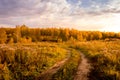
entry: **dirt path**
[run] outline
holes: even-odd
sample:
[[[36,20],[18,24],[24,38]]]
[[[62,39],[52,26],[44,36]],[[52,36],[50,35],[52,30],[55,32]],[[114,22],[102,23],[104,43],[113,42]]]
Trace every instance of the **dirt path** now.
[[[51,76],[57,72],[65,63],[70,57],[70,55],[71,55],[69,50],[68,49],[68,54],[67,58],[66,58],[63,60],[57,63],[47,70],[48,71],[43,72],[39,78],[36,79],[38,80],[50,80]]]
[[[88,80],[88,77],[87,77],[90,71],[91,65],[90,67],[90,63],[88,63],[88,61],[85,57],[83,53],[81,53],[81,60],[82,60],[78,67],[78,70],[74,79],[75,80]]]

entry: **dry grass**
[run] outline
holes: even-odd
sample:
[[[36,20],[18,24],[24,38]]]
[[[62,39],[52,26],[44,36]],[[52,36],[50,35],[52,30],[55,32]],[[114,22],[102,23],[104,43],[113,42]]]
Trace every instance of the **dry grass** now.
[[[66,54],[66,50],[62,48],[55,44],[47,43],[32,43],[30,44],[20,44],[0,45],[0,79],[9,80],[23,80],[27,79],[31,80],[35,79],[35,77],[39,76],[41,73],[47,69],[55,64],[55,63],[60,61],[64,59],[65,57],[66,59],[67,52]]]
[[[74,48],[79,49],[84,53],[87,55],[91,62],[93,67],[93,70],[92,70],[90,78],[93,78],[90,80],[99,80],[97,79],[104,80],[120,80],[120,56],[119,58],[120,54],[120,41],[107,41],[109,42],[103,41],[91,41],[89,42],[80,42],[75,44]]]

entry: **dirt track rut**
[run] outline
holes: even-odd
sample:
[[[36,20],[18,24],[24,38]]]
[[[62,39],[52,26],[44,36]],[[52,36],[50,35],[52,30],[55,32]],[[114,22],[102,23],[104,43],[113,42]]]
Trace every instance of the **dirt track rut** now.
[[[74,80],[89,80],[88,77],[91,67],[89,62],[88,64],[88,61],[84,54],[80,52],[81,56],[81,61],[78,67],[78,69],[75,76]]]
[[[36,79],[39,80],[50,80],[51,76],[57,72],[65,63],[70,57],[71,54],[69,50],[68,49],[68,54],[67,58],[66,58],[63,60],[57,63],[50,68],[44,72],[43,72],[39,78]]]

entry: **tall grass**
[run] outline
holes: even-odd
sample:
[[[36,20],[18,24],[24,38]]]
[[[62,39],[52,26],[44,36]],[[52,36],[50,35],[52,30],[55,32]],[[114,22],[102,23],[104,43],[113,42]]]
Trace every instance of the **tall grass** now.
[[[105,41],[91,41],[89,42],[80,42],[75,44],[74,47],[75,48],[80,50],[87,55],[87,56],[90,60],[93,67],[93,70],[91,72],[91,77],[90,75],[91,80],[120,80],[120,42],[118,41],[107,41],[109,42]]]
[[[2,79],[5,80],[33,80],[38,76],[44,71],[53,65],[57,62],[63,60],[66,56],[67,54],[65,49],[61,48],[54,44],[55,45],[47,43],[46,44],[42,43],[38,43],[40,44],[26,44],[22,45],[21,43],[21,45],[17,44],[9,45],[0,45],[0,80]]]
[[[51,80],[73,80],[76,72],[77,70],[78,64],[79,64],[81,60],[80,61],[81,57],[80,59],[80,53],[77,51],[73,49],[71,49],[71,54],[69,59],[66,63],[62,68],[58,70],[58,72],[54,74]]]

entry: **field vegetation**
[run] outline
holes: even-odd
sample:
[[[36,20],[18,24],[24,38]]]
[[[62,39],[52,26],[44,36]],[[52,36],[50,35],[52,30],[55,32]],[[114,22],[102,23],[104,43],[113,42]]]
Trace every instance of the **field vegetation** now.
[[[120,80],[120,41],[90,41],[88,42],[80,42],[76,43],[73,47],[80,50],[81,51],[88,57],[93,67],[90,75],[90,79],[93,80]]]
[[[77,68],[81,60],[80,56],[79,51],[72,49],[70,50],[72,50],[71,53],[69,60],[68,60],[64,66],[60,69],[59,69],[57,73],[56,73],[52,76],[52,80],[73,80],[75,75],[77,71]]]
[[[63,28],[65,29],[59,28],[29,28],[29,27],[25,25],[20,25],[22,26],[17,26],[14,28],[0,28],[0,80],[36,80],[40,77],[42,73],[49,69],[54,65],[59,62],[69,57],[69,58],[65,63],[56,73],[52,75],[51,79],[54,80],[73,80],[77,70],[78,66],[80,63],[82,59],[81,58],[80,52],[81,52],[85,55],[92,67],[91,70],[90,74],[88,74],[89,79],[92,80],[120,80],[120,33],[109,32],[91,31],[80,31],[73,29]]]
[[[67,54],[65,49],[61,48],[54,44],[52,44],[45,42],[47,43],[43,43],[35,44],[33,42],[32,46],[31,44],[27,44],[21,45],[22,44],[8,45],[0,45],[0,79],[11,80],[31,80],[35,79],[35,77],[39,76],[41,73],[47,69],[52,66],[57,62],[61,61],[62,60],[67,57],[66,56]]]

